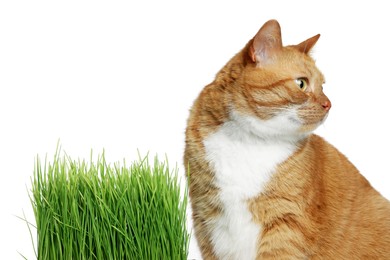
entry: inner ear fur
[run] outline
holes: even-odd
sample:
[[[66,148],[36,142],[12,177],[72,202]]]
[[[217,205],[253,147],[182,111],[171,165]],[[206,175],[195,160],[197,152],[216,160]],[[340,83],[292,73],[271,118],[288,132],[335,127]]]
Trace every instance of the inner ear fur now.
[[[272,56],[278,51],[282,48],[282,44],[281,31],[279,23],[275,20],[269,20],[263,25],[253,39],[249,51],[249,55],[252,61],[258,63],[263,64],[267,63]]]

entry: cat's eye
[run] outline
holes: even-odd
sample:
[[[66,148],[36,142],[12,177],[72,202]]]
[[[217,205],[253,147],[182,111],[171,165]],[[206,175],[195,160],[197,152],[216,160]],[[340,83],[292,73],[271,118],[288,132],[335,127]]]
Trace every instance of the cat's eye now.
[[[305,91],[307,88],[308,82],[307,84],[307,79],[303,78],[298,78],[294,80],[296,81],[295,82],[299,88],[303,91]]]

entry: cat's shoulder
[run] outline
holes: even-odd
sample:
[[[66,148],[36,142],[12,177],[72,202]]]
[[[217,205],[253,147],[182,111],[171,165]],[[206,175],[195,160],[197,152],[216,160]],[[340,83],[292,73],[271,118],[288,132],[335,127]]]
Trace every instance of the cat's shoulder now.
[[[344,156],[333,144],[323,137],[319,135],[315,134],[311,134],[307,139],[307,144],[313,149],[315,149],[322,152],[329,153],[336,153],[336,154]]]

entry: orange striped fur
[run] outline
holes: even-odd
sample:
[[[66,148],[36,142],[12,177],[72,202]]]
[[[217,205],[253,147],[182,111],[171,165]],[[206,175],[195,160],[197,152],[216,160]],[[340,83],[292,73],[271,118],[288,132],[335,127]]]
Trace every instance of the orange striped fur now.
[[[327,117],[331,104],[322,89],[324,78],[309,53],[319,37],[319,34],[297,45],[283,46],[278,21],[271,20],[264,24],[255,37],[218,72],[214,81],[204,88],[194,103],[187,123],[184,161],[189,174],[189,189],[192,208],[195,233],[203,259],[390,259],[390,203],[376,191],[343,154],[320,137],[312,133]]]

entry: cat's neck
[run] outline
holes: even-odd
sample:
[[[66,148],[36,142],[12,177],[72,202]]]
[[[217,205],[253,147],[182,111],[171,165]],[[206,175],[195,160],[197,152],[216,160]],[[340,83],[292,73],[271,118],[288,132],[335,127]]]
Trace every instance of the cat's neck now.
[[[299,126],[299,124],[295,124],[289,120],[287,116],[277,116],[267,120],[263,120],[251,115],[245,115],[232,109],[230,112],[230,120],[224,123],[223,128],[226,135],[233,139],[244,142],[278,143],[285,143],[289,145],[294,144],[299,144],[307,138],[309,134],[307,133],[297,134],[296,130]],[[279,130],[283,128],[283,132]]]

